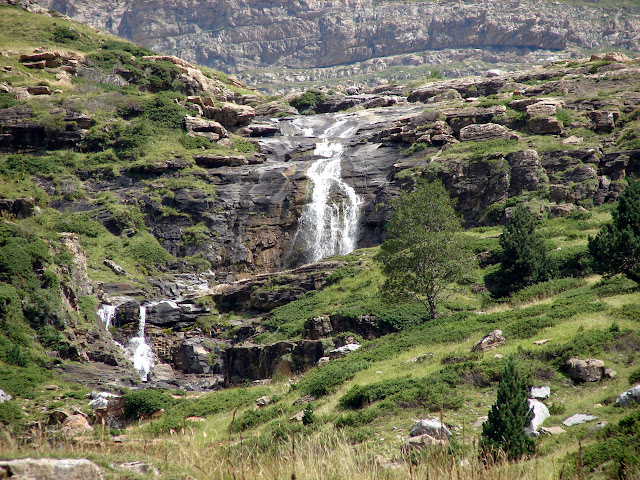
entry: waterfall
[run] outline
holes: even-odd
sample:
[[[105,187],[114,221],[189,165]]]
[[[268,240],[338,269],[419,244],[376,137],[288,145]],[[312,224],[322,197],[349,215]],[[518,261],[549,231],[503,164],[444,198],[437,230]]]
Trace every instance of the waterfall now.
[[[333,255],[349,253],[357,247],[360,210],[362,201],[353,188],[345,182],[342,176],[341,162],[345,148],[343,141],[354,133],[358,126],[351,124],[345,119],[340,119],[320,134],[313,154],[319,157],[305,173],[311,182],[311,200],[303,207],[294,243],[301,243],[304,259],[309,262],[315,262]],[[313,128],[297,126],[304,136],[313,136]]]
[[[105,328],[108,332],[112,324],[115,317],[117,311],[117,307],[112,305],[102,304],[97,312],[98,315],[102,321]]]
[[[125,348],[125,352],[133,363],[135,369],[142,380],[147,381],[150,372],[154,364],[154,355],[150,346],[146,343],[145,336],[146,312],[146,306],[141,306],[139,313],[139,322],[137,336],[131,338]]]
[[[142,380],[146,381],[151,370],[155,362],[155,358],[152,349],[146,342],[145,338],[146,310],[147,306],[141,306],[139,311],[138,328],[137,335],[129,340],[126,347],[114,340],[114,342],[125,354],[132,362],[136,371]],[[102,304],[97,312],[107,331],[112,324],[117,311],[117,306]]]

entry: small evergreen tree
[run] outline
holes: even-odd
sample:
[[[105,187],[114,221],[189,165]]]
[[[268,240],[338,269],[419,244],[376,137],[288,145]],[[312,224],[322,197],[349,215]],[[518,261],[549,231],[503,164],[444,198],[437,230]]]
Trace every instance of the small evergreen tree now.
[[[546,248],[542,239],[535,231],[536,223],[534,217],[526,207],[518,205],[513,211],[512,215],[505,226],[499,240],[502,250],[499,269],[495,272],[494,277],[497,282],[497,287],[493,293],[498,296],[505,296],[524,287],[547,279],[549,274],[549,264],[546,254]]]
[[[593,257],[594,271],[607,275],[622,273],[630,279],[640,284],[640,181],[632,180],[621,195],[617,206],[612,215],[612,222],[604,226],[594,239],[590,237],[588,245],[590,253]]]
[[[524,382],[515,366],[514,362],[510,359],[505,368],[498,389],[496,402],[492,407],[488,415],[488,419],[483,425],[481,444],[481,451],[483,456],[495,459],[499,452],[504,452],[510,460],[517,459],[535,452],[535,441],[526,434],[524,429],[529,425],[534,415],[532,410],[529,406],[528,400],[529,386]]]

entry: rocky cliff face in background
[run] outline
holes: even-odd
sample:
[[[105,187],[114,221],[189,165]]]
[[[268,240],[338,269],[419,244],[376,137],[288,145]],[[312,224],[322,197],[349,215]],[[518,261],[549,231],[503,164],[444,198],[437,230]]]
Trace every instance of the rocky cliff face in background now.
[[[408,66],[434,62],[444,64],[444,70],[450,73],[448,64],[472,58],[478,61],[500,62],[503,50],[512,62],[527,57],[527,61],[543,59],[527,56],[532,51],[565,52],[576,47],[592,49],[615,47],[636,50],[640,47],[640,12],[624,8],[601,8],[596,1],[588,7],[539,0],[520,2],[513,1],[399,2],[364,0],[319,1],[303,0],[280,2],[253,0],[193,0],[159,1],[106,0],[100,1],[78,0],[42,0],[40,4],[66,14],[77,20],[106,30],[149,47],[228,72],[237,73],[260,67],[291,68],[319,68],[366,62],[361,71],[373,71],[393,65]],[[335,71],[326,74],[348,74]]]

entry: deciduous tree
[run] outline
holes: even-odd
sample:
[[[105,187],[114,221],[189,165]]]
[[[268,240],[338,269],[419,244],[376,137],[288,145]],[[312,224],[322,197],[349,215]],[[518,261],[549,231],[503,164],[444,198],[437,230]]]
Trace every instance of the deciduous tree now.
[[[454,282],[460,279],[474,261],[467,242],[461,231],[460,219],[453,209],[452,201],[440,180],[431,183],[420,181],[412,192],[404,192],[393,204],[394,215],[387,226],[388,239],[383,243],[376,259],[381,262],[386,279],[383,288],[383,296],[389,301],[418,300],[423,302],[429,311],[430,318],[435,318],[437,298]]]

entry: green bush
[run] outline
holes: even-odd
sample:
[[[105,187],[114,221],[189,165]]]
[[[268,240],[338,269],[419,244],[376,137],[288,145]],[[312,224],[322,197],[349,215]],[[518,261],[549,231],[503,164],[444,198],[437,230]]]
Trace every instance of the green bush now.
[[[90,129],[85,138],[85,145],[89,151],[97,152],[112,149],[119,159],[127,158],[137,159],[142,153],[150,138],[153,134],[153,130],[147,121],[143,119],[135,119],[130,122],[126,122],[120,119],[114,122],[106,124],[97,124]]]
[[[250,389],[232,389],[211,393],[187,403],[187,416],[206,416],[232,410],[237,407],[249,406],[255,404],[255,400],[260,397],[270,393],[268,389],[262,388],[254,388]]]
[[[296,97],[290,101],[290,105],[297,109],[300,112],[310,109],[316,106],[319,101],[324,101],[326,97],[324,93],[316,90],[309,90]]]
[[[640,369],[637,369],[632,372],[629,375],[628,381],[630,385],[635,385],[639,383],[640,383]]]
[[[540,300],[554,296],[565,291],[584,286],[586,283],[583,279],[569,278],[554,279],[532,285],[524,288],[514,293],[510,297],[510,302],[515,304],[528,302],[536,300]]]
[[[7,401],[0,404],[0,425],[2,425],[6,428],[14,431],[14,434],[22,424],[22,420],[24,416],[21,409],[15,402],[11,401]]]
[[[377,408],[370,408],[345,414],[338,417],[335,421],[336,428],[355,427],[361,427],[371,423],[382,414]]]
[[[19,103],[12,94],[2,92],[4,93],[0,93],[0,109],[5,109],[10,108],[18,104]]]
[[[33,399],[38,396],[38,387],[46,382],[50,382],[53,375],[50,371],[43,369],[41,365],[34,364],[24,368],[11,367],[0,364],[0,384],[4,391],[14,396],[23,397]]]
[[[146,389],[144,390],[132,391],[128,392],[123,396],[124,406],[124,413],[126,419],[133,420],[150,415],[161,409],[170,406],[173,401],[170,395],[164,391],[155,389]]]
[[[184,118],[188,113],[187,109],[174,101],[177,99],[184,100],[184,96],[174,92],[162,92],[155,95],[145,103],[145,108],[144,117],[156,125],[167,128],[176,129],[181,129],[183,126]]]
[[[77,213],[62,217],[55,223],[54,228],[59,232],[70,232],[84,235],[94,238],[107,233],[106,229],[102,224],[95,221],[86,213]]]
[[[52,38],[54,42],[59,43],[67,43],[79,40],[80,36],[73,28],[62,26],[56,26],[54,30]]]
[[[286,410],[281,406],[277,405],[270,407],[265,407],[255,410],[247,410],[232,422],[229,429],[234,432],[241,432],[263,424],[284,414]]]

